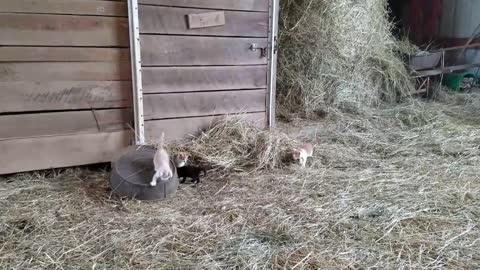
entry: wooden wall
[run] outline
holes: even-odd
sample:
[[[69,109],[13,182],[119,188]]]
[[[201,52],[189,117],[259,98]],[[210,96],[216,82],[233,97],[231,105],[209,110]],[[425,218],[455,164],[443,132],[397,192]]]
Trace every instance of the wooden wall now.
[[[266,124],[267,78],[267,57],[261,57],[261,52],[249,50],[252,43],[260,47],[266,47],[268,42],[268,29],[269,25],[268,0],[241,0],[236,1],[214,0],[139,0],[139,15],[145,127],[147,142],[156,140],[163,130],[167,140],[179,139],[207,128],[214,121],[228,114],[240,114],[247,119],[262,126]],[[189,28],[187,19],[189,15],[206,13],[219,11],[224,14],[226,24],[203,28]]]
[[[109,161],[113,154],[122,147],[129,144],[132,136],[127,126],[131,124],[132,118],[131,71],[129,57],[129,37],[127,13],[127,5],[124,1],[74,0],[0,0],[0,174],[49,168],[70,166]]]

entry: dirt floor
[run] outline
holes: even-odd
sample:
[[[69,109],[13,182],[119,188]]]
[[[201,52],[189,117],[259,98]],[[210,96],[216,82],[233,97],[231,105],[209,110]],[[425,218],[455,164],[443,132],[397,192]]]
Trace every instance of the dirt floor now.
[[[111,195],[108,185],[108,172],[97,169],[73,169],[9,176],[0,180],[0,269],[7,269],[480,269],[480,134],[480,94],[444,95],[435,102],[411,101],[363,115],[333,114],[323,121],[280,125],[286,132],[303,140],[316,142],[315,156],[303,170],[294,164],[285,170],[220,178],[212,174],[197,187],[182,185],[173,199],[158,203],[146,203],[118,199]]]

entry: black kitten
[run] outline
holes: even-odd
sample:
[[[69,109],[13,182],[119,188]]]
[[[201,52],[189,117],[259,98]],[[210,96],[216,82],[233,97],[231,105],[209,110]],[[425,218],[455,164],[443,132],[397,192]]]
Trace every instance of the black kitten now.
[[[177,167],[178,178],[183,178],[180,182],[180,183],[184,183],[186,181],[187,177],[192,179],[192,181],[197,185],[200,181],[200,173],[203,172],[203,177],[207,176],[206,175],[206,171],[203,167],[187,166]]]

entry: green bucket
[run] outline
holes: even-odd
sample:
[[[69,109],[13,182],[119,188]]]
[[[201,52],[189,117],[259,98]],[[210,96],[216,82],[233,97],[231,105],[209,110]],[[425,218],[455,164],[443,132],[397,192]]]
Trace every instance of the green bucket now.
[[[443,82],[444,85],[457,92],[461,90],[462,82],[465,78],[473,78],[475,82],[477,77],[473,74],[468,72],[465,72],[461,73],[457,73],[447,74]]]

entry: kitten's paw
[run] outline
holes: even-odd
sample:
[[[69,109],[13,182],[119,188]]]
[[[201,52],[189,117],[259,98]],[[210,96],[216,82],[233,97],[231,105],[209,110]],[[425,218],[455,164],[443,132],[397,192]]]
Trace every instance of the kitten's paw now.
[[[150,181],[150,186],[154,187],[154,185],[155,187],[157,183],[153,181],[151,183]]]

